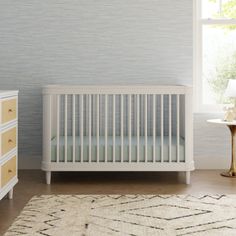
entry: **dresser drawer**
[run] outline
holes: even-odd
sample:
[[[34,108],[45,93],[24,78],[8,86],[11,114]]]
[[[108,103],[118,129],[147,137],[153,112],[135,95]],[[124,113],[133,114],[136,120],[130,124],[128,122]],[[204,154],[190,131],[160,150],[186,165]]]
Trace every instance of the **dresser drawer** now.
[[[1,166],[1,187],[4,187],[12,178],[16,176],[16,156],[13,157]]]
[[[15,98],[11,98],[13,99],[3,100],[2,103],[2,109],[1,113],[2,117],[2,124],[6,123],[12,120],[16,119],[17,115],[17,99]]]
[[[16,141],[17,143],[16,135],[16,131],[17,133],[16,127],[10,129],[6,131],[4,131],[1,135],[1,153],[2,157],[4,155],[16,147]]]

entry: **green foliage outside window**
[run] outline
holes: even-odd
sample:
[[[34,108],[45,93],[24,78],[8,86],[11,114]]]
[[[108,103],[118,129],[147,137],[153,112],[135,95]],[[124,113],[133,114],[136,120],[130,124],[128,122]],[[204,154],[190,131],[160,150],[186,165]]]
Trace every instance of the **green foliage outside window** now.
[[[226,103],[230,101],[228,99],[224,97],[224,93],[229,79],[236,79],[236,52],[232,53],[234,54],[227,56],[229,57],[219,58],[219,60],[217,62],[216,69],[216,73],[214,77],[215,78],[210,78],[209,77],[208,82],[213,91],[214,92],[217,103]]]
[[[218,17],[232,18],[236,18],[236,0],[229,0],[229,1],[222,3],[221,10],[221,12],[217,13],[216,13],[215,17],[220,18]],[[211,2],[216,3],[220,1],[216,0],[209,0],[209,2]]]

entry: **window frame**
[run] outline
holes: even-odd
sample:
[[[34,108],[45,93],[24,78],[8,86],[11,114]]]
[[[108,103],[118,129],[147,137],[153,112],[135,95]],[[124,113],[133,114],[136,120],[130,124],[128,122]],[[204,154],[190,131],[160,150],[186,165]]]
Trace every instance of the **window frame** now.
[[[202,18],[202,0],[193,0],[193,5],[194,3],[193,10],[194,10],[193,15],[194,19],[193,20],[193,70],[194,104],[194,112],[201,113],[219,113],[223,112],[223,104],[215,104],[217,105],[209,104],[203,104],[203,79],[202,74],[203,62],[202,58],[203,52],[203,42],[202,38],[203,28],[206,25],[236,25],[236,19],[231,19],[221,18],[217,19],[207,18]]]

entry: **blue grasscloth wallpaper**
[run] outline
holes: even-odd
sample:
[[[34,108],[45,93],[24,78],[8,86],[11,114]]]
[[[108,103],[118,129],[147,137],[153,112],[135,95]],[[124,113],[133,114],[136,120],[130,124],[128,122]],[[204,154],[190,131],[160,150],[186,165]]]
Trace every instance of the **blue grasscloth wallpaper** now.
[[[42,102],[41,87],[48,84],[130,84],[134,83],[149,84],[192,84],[192,1],[188,0],[83,0],[55,0],[47,1],[33,0],[12,1],[14,0],[0,1],[0,89],[20,89],[19,106],[19,148],[20,160],[24,156],[41,157],[42,144]]]

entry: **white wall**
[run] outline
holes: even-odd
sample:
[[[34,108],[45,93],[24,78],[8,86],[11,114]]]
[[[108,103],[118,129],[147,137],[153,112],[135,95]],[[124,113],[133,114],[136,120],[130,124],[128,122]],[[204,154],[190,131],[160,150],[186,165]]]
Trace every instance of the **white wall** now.
[[[17,1],[0,1],[0,89],[20,89],[19,114],[19,141],[20,167],[39,166],[41,156],[42,120],[42,106],[41,87],[46,84],[104,84],[129,83],[158,84],[192,84],[192,1],[188,0],[83,0],[52,0],[48,1],[32,0],[25,0]],[[197,157],[205,155],[203,142],[196,141]],[[197,137],[201,136],[199,129],[204,130],[199,122],[199,128],[195,129]]]

